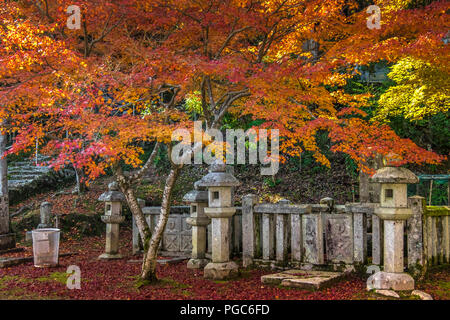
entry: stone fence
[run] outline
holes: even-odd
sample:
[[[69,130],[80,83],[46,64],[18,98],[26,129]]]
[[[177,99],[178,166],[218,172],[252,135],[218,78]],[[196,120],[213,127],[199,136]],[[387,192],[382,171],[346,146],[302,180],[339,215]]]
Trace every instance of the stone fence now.
[[[412,209],[414,216],[407,220],[407,245],[408,267],[412,269],[418,265],[434,265],[450,263],[450,207],[446,206],[425,206],[425,198],[418,196],[409,197],[409,205]]]
[[[170,212],[170,216],[168,220],[161,245],[161,254],[169,256],[190,255],[192,248],[192,226],[188,224],[186,219],[190,217],[190,206],[172,206]],[[242,234],[241,229],[242,221],[241,208],[237,207],[236,215],[232,217],[231,229],[229,237],[230,241],[230,251],[235,255],[241,254],[242,246]],[[143,206],[142,209],[151,230],[154,230],[158,221],[161,207],[147,207]],[[138,254],[142,252],[142,244],[137,227],[133,217],[132,226],[132,240],[133,254]],[[211,223],[207,228],[207,248],[208,256],[210,256],[212,250],[211,246],[212,240]]]
[[[321,204],[294,205],[285,200],[275,204],[266,203],[262,204],[256,202],[256,196],[249,195],[243,198],[242,214],[243,244],[243,260],[244,266],[255,264],[276,267],[308,267],[331,265],[335,267],[367,262],[367,216],[374,209],[372,204],[351,204],[334,206],[333,200],[328,198]]]
[[[383,265],[384,230],[382,220],[373,211],[380,204],[372,203],[354,203],[343,205],[335,205],[326,201],[322,204],[293,204],[285,200],[275,203],[258,203],[255,195],[249,195],[243,198],[243,207],[237,207],[237,213],[231,218],[230,245],[230,252],[237,257],[242,254],[244,266],[252,264],[276,267],[287,267],[318,268],[330,266],[336,269],[340,267],[359,264]],[[426,207],[423,197],[413,196],[408,199],[408,204],[414,215],[406,221],[404,258],[410,269],[426,263],[430,265],[450,263],[450,207]],[[190,206],[172,206],[169,218],[161,246],[161,254],[169,256],[189,256],[192,249],[192,226],[185,221],[190,215]],[[160,212],[160,207],[142,207],[147,221],[152,230],[156,226]],[[142,253],[142,246],[136,225],[133,219],[133,254]],[[211,223],[207,228],[207,257],[210,258],[212,238]]]
[[[423,224],[424,242],[424,256],[428,264],[441,264],[450,263],[450,233],[449,229],[450,223],[450,207],[446,206],[447,207],[427,207],[423,217]]]

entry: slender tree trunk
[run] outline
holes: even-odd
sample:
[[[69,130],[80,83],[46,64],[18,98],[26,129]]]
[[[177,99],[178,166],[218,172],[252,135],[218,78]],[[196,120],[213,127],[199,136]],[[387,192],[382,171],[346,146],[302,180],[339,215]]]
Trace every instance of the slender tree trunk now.
[[[7,162],[6,157],[3,157],[6,150],[6,142],[7,138],[6,134],[2,134],[0,131],[0,234],[5,234],[9,233],[10,227],[9,211],[8,190],[8,184],[7,173],[8,175]]]
[[[162,203],[160,217],[157,225],[155,229],[151,238],[149,247],[144,257],[142,268],[141,278],[146,281],[153,282],[157,280],[156,271],[157,259],[157,255],[160,243],[169,217],[170,211],[172,191],[180,171],[180,167],[174,166],[171,170],[166,180],[165,186],[162,199]]]
[[[124,195],[127,203],[133,216],[141,238],[142,242],[144,246],[144,255],[147,250],[148,246],[151,236],[151,231],[145,219],[145,217],[135,195],[134,189],[133,188],[127,179],[122,173],[120,169],[116,173],[116,179],[118,183],[119,187],[121,191]]]

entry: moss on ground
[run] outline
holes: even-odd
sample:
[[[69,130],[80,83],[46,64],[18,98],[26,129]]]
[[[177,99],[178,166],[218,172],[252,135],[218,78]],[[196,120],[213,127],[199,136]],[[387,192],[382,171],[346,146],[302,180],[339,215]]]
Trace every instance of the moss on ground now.
[[[36,279],[39,281],[44,282],[51,281],[55,281],[60,283],[66,285],[69,274],[68,274],[65,272],[54,272],[47,276],[43,276]]]

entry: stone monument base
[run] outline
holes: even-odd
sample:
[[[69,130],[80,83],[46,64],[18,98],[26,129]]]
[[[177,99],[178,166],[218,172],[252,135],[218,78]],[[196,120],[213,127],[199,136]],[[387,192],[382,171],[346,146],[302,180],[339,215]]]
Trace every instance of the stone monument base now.
[[[392,290],[401,291],[414,290],[414,279],[409,275],[405,273],[395,273],[381,272],[377,272],[368,278],[367,283],[367,290]]]
[[[112,254],[105,253],[101,254],[98,258],[100,260],[108,260],[121,259],[124,257],[120,254]]]
[[[200,269],[205,267],[210,261],[207,259],[195,259],[193,258],[188,261],[187,266],[188,269]]]
[[[226,280],[234,278],[239,275],[239,270],[237,264],[232,261],[221,263],[214,263],[212,262],[208,263],[204,269],[204,278],[214,280]]]
[[[0,235],[0,250],[5,250],[13,248],[15,248],[16,244],[16,238],[14,233],[10,233],[8,234],[4,234]]]

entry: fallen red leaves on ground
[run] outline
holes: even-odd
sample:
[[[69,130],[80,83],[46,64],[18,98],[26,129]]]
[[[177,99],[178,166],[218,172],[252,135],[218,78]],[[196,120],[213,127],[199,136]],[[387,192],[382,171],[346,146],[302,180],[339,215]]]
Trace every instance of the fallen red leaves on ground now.
[[[169,299],[208,300],[246,300],[250,299],[289,300],[322,300],[365,299],[369,297],[365,287],[365,280],[355,275],[350,276],[330,288],[319,291],[311,291],[262,285],[260,279],[262,275],[273,273],[273,270],[249,269],[242,270],[241,278],[231,281],[214,281],[203,279],[203,270],[191,270],[186,268],[186,262],[158,266],[159,283],[138,288],[136,284],[141,265],[137,263],[129,263],[128,260],[137,260],[136,256],[131,256],[130,231],[125,229],[121,234],[121,252],[126,258],[114,261],[100,261],[96,259],[104,251],[104,237],[91,237],[80,240],[66,240],[61,243],[61,253],[76,252],[77,255],[60,258],[60,266],[55,268],[35,268],[31,262],[25,264],[4,269],[0,269],[0,299],[123,299],[155,299],[162,300]],[[67,289],[65,282],[66,269],[71,265],[78,265],[81,270],[81,290]],[[6,256],[32,256],[32,249],[28,246],[25,252],[9,254]],[[450,275],[448,270],[439,274],[441,281],[449,281]],[[430,283],[426,288],[432,288]]]

